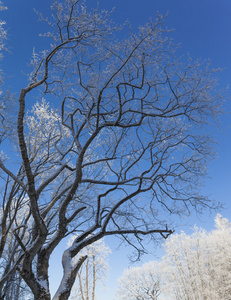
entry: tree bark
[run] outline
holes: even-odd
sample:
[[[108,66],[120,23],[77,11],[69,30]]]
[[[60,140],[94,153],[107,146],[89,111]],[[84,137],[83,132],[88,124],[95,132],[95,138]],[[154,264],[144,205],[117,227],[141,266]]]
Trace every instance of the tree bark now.
[[[76,276],[80,268],[83,263],[87,258],[87,256],[84,256],[80,258],[74,269],[68,274],[66,274],[66,271],[64,267],[64,274],[59,288],[52,300],[68,300],[71,292],[71,290],[75,281]],[[51,299],[47,299],[45,300],[49,300]]]

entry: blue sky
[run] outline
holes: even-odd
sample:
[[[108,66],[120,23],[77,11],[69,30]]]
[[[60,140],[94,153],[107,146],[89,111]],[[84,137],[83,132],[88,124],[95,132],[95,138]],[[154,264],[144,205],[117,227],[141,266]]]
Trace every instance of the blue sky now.
[[[112,15],[115,23],[120,24],[127,20],[135,27],[148,21],[151,16],[154,20],[157,11],[164,15],[168,13],[165,24],[169,28],[176,29],[171,34],[176,43],[182,43],[179,53],[184,54],[189,53],[192,58],[210,59],[214,68],[220,67],[224,69],[218,76],[220,81],[220,89],[224,89],[230,84],[231,72],[231,0],[225,0],[132,0],[87,0],[88,7],[96,6],[98,2],[100,8],[110,10],[115,7]],[[37,17],[32,8],[34,8],[49,15],[50,0],[7,0],[8,11],[2,13],[1,19],[6,20],[8,32],[8,47],[12,53],[5,53],[2,67],[12,87],[12,91],[19,93],[21,88],[27,84],[26,77],[22,74],[28,72],[28,65],[33,48],[40,50],[48,48],[48,41],[40,38],[38,34],[45,31],[45,25],[37,21]],[[231,116],[229,112],[231,111],[230,92],[228,90],[227,101],[224,108],[225,113],[221,118],[220,130],[213,127],[211,129],[218,143],[216,147],[218,151],[218,158],[209,164],[209,179],[205,181],[204,193],[210,195],[212,199],[224,202],[225,209],[220,213],[231,221],[231,178],[230,174],[231,166]],[[109,289],[100,294],[100,300],[112,300],[116,279],[128,265],[127,255],[129,248],[125,247],[118,251],[114,251],[118,244],[111,238],[108,242],[113,252],[110,258],[110,264],[111,276],[108,283]],[[189,219],[181,221],[183,225],[176,228],[177,232],[181,230],[189,231],[195,223],[209,230],[213,227],[214,212],[210,214],[206,213],[198,219],[194,213]],[[153,254],[161,255],[160,249],[153,248]],[[144,261],[156,258],[152,256],[145,256]],[[57,263],[59,251],[52,262]]]

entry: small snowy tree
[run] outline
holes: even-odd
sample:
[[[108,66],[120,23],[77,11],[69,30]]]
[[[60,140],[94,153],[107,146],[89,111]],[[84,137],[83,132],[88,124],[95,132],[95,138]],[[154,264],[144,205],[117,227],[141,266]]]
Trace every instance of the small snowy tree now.
[[[109,247],[105,244],[103,240],[100,240],[88,246],[79,253],[79,256],[87,256],[87,258],[82,265],[77,275],[75,283],[73,287],[70,299],[75,300],[95,300],[96,294],[96,287],[98,283],[104,284],[105,280],[108,275],[108,266],[107,255],[111,252]],[[75,237],[72,237],[68,244],[70,245]],[[75,259],[76,261],[80,258],[76,257]]]
[[[147,263],[140,267],[133,267],[125,270],[123,274],[118,281],[118,289],[117,291],[118,299],[125,300],[157,300],[160,294],[160,287],[161,283],[160,272],[158,271],[157,262],[151,261]]]

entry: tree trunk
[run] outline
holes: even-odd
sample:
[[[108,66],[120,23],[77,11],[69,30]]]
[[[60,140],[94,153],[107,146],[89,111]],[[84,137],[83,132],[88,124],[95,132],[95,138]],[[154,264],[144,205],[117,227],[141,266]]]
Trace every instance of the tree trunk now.
[[[51,300],[51,298],[50,293],[46,293],[43,288],[39,294],[38,298],[34,297],[34,300]]]
[[[64,266],[64,273],[63,278],[60,285],[58,290],[52,300],[68,300],[77,274],[81,266],[85,260],[86,260],[87,256],[84,256],[80,258],[74,269],[73,269],[67,273],[65,272],[67,272],[65,268],[67,266]],[[51,300],[49,299],[44,299],[47,300]]]

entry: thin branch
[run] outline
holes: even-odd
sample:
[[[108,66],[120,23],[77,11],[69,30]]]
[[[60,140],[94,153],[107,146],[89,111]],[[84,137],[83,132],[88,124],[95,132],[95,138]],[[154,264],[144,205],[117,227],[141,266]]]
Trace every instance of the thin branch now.
[[[27,188],[22,181],[9,170],[5,167],[2,161],[0,159],[0,168],[7,174],[16,182],[24,189],[24,191],[28,192]]]

